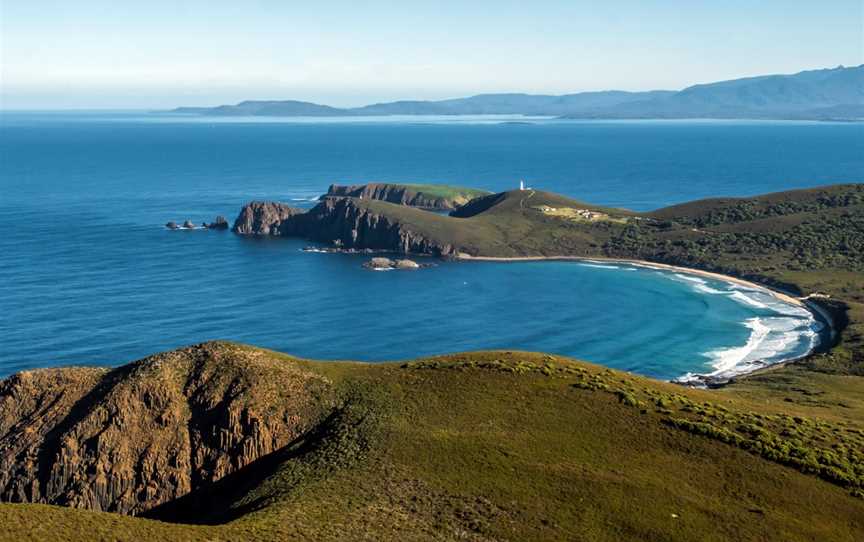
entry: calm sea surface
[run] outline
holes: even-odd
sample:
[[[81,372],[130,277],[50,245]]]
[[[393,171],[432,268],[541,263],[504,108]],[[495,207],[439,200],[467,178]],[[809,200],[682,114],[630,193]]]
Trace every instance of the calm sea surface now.
[[[522,177],[535,187],[606,205],[644,210],[701,197],[758,193],[864,179],[864,126],[857,124],[753,122],[586,122],[499,119],[275,120],[171,118],[140,113],[4,113],[0,118],[0,377],[22,369],[68,364],[119,364],[159,351],[210,339],[238,340],[306,357],[327,359],[394,360],[429,354],[491,348],[534,350],[564,354],[660,378],[743,368],[756,359],[777,360],[804,352],[812,344],[815,325],[806,313],[777,303],[761,293],[681,275],[626,267],[554,262],[508,264],[443,262],[422,271],[377,273],[361,269],[364,257],[303,253],[301,240],[242,238],[227,232],[165,230],[167,220],[201,222],[222,214],[232,220],[245,200],[272,199],[307,206],[331,184],[377,181],[438,182],[499,190],[513,188]]]

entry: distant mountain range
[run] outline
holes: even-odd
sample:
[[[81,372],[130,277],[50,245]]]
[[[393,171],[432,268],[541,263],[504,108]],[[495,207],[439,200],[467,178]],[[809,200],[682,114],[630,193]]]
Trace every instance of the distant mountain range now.
[[[237,104],[214,107],[179,107],[169,113],[182,114],[224,116],[336,116],[513,114],[578,118],[638,119],[655,118],[723,118],[849,120],[864,119],[864,65],[805,71],[788,75],[767,75],[691,86],[679,91],[660,90],[643,92],[605,91],[560,95],[500,94],[484,94],[470,97],[435,101],[400,101],[374,104],[355,108],[338,108],[296,100],[245,101]]]

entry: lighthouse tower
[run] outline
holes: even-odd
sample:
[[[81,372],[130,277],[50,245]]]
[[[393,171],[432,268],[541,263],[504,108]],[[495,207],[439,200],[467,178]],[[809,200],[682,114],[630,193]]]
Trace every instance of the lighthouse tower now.
[[[519,189],[520,191],[524,191],[525,189],[525,184],[524,180],[520,180],[519,185]]]

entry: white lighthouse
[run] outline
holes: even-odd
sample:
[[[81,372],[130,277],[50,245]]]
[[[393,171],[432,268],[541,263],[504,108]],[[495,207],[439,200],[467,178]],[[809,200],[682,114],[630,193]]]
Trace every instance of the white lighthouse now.
[[[524,180],[520,180],[519,185],[519,189],[520,191],[524,191],[525,189],[525,184]]]

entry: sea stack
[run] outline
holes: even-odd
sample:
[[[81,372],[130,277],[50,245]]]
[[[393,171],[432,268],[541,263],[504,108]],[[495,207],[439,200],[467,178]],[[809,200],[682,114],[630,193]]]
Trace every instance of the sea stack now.
[[[220,215],[216,217],[214,222],[212,222],[206,226],[209,229],[223,230],[228,229],[229,225],[227,220],[224,216]]]

